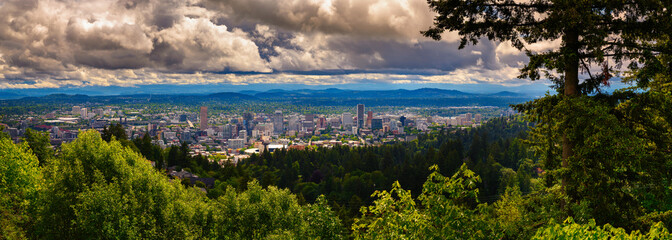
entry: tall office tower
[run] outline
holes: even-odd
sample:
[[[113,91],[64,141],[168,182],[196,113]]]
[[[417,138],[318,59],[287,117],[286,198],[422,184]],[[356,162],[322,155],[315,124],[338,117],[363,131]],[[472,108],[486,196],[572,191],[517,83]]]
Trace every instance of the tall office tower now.
[[[318,120],[318,128],[326,128],[327,122],[325,118],[323,117],[319,117]]]
[[[200,111],[200,130],[203,131],[208,128],[208,122],[207,111],[207,107],[205,106],[201,106]]]
[[[357,107],[357,122],[358,120],[357,127],[359,128],[363,128],[365,122],[364,117],[364,105],[362,104],[358,104]]]
[[[240,130],[238,134],[238,138],[241,139],[243,139],[246,143],[247,141],[247,131],[245,130]]]
[[[306,114],[304,117],[304,121],[306,121],[313,122],[315,117],[314,118],[314,114]]]
[[[371,122],[371,129],[374,130],[383,129],[383,126],[382,119],[372,119]]]
[[[247,112],[243,114],[243,121],[244,127],[246,131],[251,133],[251,127],[253,118],[253,114],[249,112]]]
[[[400,122],[402,127],[406,126],[406,118],[405,116],[401,116],[399,119]]]
[[[273,129],[274,133],[282,133],[283,131],[283,116],[282,111],[278,110],[274,113],[273,125]]]
[[[347,129],[347,128],[351,128],[353,124],[352,114],[348,112],[342,114],[342,126]]]
[[[366,125],[370,127],[371,127],[371,122],[373,118],[373,113],[372,111],[368,111],[367,114]]]
[[[300,124],[299,117],[297,116],[292,116],[289,118],[288,125],[288,130],[293,131],[299,131],[300,129]]]

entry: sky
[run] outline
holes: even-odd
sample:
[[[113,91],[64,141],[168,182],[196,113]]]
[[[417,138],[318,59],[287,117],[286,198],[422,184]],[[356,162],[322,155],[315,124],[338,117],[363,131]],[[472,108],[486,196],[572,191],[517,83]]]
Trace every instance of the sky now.
[[[366,88],[413,88],[425,86],[466,86],[471,89],[480,85],[495,89],[500,86],[507,89],[528,88],[532,81],[516,78],[528,57],[505,42],[482,41],[478,45],[459,50],[458,34],[451,32],[445,33],[441,42],[426,38],[419,33],[431,27],[434,14],[423,0],[39,0],[1,0],[0,5],[0,89],[48,89],[94,87],[135,87],[161,85],[209,85],[232,86],[288,85]],[[544,51],[558,46],[559,42],[547,42],[528,46],[532,51]],[[543,81],[537,86],[547,89]]]

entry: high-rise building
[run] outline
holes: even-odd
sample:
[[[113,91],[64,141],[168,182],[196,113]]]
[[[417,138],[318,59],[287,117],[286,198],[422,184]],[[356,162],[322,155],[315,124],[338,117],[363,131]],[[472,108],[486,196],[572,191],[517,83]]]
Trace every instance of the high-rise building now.
[[[314,122],[314,118],[315,118],[314,114],[306,114],[304,117],[304,121]]]
[[[353,123],[352,114],[348,112],[342,114],[342,126],[346,129],[352,127]]]
[[[247,141],[247,131],[245,130],[240,130],[238,134],[238,138],[241,139],[243,139],[246,143]]]
[[[370,127],[371,127],[371,122],[373,118],[373,113],[372,111],[368,111],[367,114],[366,125]]]
[[[371,122],[371,129],[374,130],[383,129],[383,126],[382,119],[372,119]]]
[[[476,123],[480,123],[482,119],[482,115],[480,114],[475,114],[474,117],[475,117],[475,121]]]
[[[365,122],[364,117],[364,105],[362,104],[358,104],[357,107],[357,127],[359,128],[363,128]]]
[[[223,127],[222,132],[222,134],[223,138],[228,139],[232,138],[233,137],[233,133],[235,128],[235,125],[227,124]]]
[[[87,108],[81,108],[81,113],[80,113],[82,118],[88,118],[88,112]]]
[[[298,116],[292,116],[289,118],[288,125],[288,130],[293,131],[299,131],[301,127],[300,122]]]
[[[208,122],[207,111],[207,107],[205,106],[201,106],[200,111],[200,130],[203,131],[208,128]]]
[[[405,126],[406,126],[406,118],[405,116],[401,116],[399,119],[400,122],[402,127]]]
[[[282,111],[278,110],[274,113],[273,125],[273,129],[274,133],[278,134],[283,132],[283,116]]]
[[[304,116],[304,120],[302,123],[301,131],[306,132],[311,132],[315,130],[314,114],[307,114],[305,115]]]
[[[319,117],[317,122],[318,128],[326,128],[327,124],[327,122],[325,118],[323,117]]]
[[[253,113],[247,112],[243,114],[243,124],[246,131],[251,132],[252,128]]]

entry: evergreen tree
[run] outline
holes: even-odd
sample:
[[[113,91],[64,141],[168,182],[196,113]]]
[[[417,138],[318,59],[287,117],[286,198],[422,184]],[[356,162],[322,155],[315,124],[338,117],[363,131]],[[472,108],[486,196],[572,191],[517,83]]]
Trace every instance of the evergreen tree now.
[[[613,95],[601,94],[600,86],[609,85],[609,80],[617,71],[607,63],[614,62],[617,68],[626,63],[633,72],[628,77],[640,86],[647,86],[652,78],[651,72],[661,72],[659,57],[672,52],[668,44],[663,44],[672,30],[672,1],[587,1],[549,0],[517,1],[507,0],[428,0],[430,8],[438,14],[431,29],[423,32],[425,36],[439,40],[444,31],[457,31],[461,40],[459,48],[478,43],[483,38],[508,43],[527,54],[529,61],[521,70],[520,78],[535,80],[546,78],[554,82],[559,95],[548,96],[517,107],[540,123],[533,136],[543,157],[545,167],[549,170],[548,183],[553,184],[554,178],[560,180],[564,193],[575,203],[588,201],[600,223],[613,222],[621,226],[632,226],[635,218],[643,213],[636,206],[641,196],[634,193],[632,188],[648,186],[664,176],[659,169],[670,169],[663,158],[652,159],[645,149],[650,149],[651,138],[629,128],[628,119],[632,112],[623,112],[617,104],[631,100],[637,93],[632,91],[618,92]],[[542,52],[534,52],[527,49],[530,44],[560,40],[560,47]],[[579,71],[585,72],[587,77],[580,80]],[[592,72],[596,67],[602,70],[598,73]],[[648,71],[639,71],[642,66]]]

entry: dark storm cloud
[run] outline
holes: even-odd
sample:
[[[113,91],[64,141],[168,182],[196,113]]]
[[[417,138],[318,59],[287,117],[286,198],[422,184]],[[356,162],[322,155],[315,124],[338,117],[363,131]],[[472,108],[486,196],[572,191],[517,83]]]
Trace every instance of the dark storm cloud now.
[[[432,82],[451,81],[451,77],[462,76],[460,82],[482,77],[482,81],[511,81],[512,69],[526,60],[520,52],[486,41],[474,47],[458,50],[455,36],[448,34],[439,42],[424,38],[418,33],[431,25],[433,16],[424,1],[410,0],[295,0],[291,1],[261,0],[98,0],[87,1],[67,0],[58,1],[9,0],[0,3],[0,88],[35,86],[55,86],[68,84],[113,85],[153,84],[168,81],[219,81],[217,76],[225,81],[237,83],[254,82],[336,83],[359,81],[383,82],[403,81]],[[287,76],[280,73],[291,73],[291,79],[280,79]],[[228,73],[239,73],[237,77]]]
[[[213,12],[196,6],[185,0],[169,1],[148,0],[134,1],[74,1],[38,1],[10,0],[0,4],[0,57],[7,66],[1,67],[3,76],[10,74],[15,75],[21,72],[27,76],[35,76],[41,73],[70,74],[83,68],[89,68],[109,70],[149,68],[159,70],[192,71],[249,71],[268,72],[266,64],[260,57],[255,44],[247,38],[247,34],[232,28],[215,25],[209,20]]]
[[[346,0],[317,1],[309,0],[281,1],[273,0],[211,0],[207,2],[207,6],[219,9],[235,19],[254,21],[276,26],[298,32],[321,32],[335,34],[372,36],[401,36],[416,35],[418,31],[412,32],[407,31],[430,27],[433,15],[424,1],[388,0],[360,0],[356,1]]]
[[[135,69],[145,67],[148,61],[149,60],[145,54],[138,55],[134,50],[123,49],[114,51],[104,50],[75,51],[74,55],[75,63],[96,68],[107,69]]]
[[[392,41],[375,40],[371,41],[352,41],[349,39],[339,39],[330,42],[330,46],[336,49],[343,49],[349,56],[355,56],[352,62],[359,66],[365,66],[371,63],[367,56],[378,55],[383,60],[372,64],[368,67],[384,68],[407,69],[434,69],[444,71],[450,71],[460,68],[476,65],[479,60],[484,61],[483,67],[490,69],[497,69],[501,67],[495,60],[494,45],[488,42],[477,46],[471,46],[459,51],[456,43],[427,41],[423,41],[415,43]],[[478,51],[482,53],[481,55],[472,54],[472,51]]]

